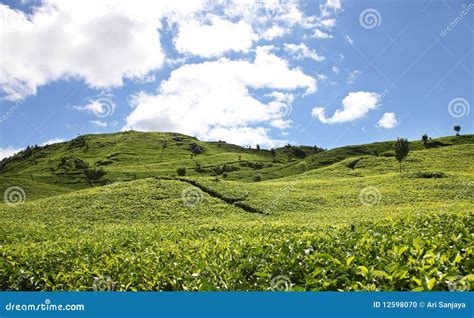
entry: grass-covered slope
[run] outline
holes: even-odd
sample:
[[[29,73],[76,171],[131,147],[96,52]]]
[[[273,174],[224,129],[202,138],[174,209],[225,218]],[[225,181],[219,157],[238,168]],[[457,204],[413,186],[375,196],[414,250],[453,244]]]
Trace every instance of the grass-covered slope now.
[[[251,182],[257,174],[264,180],[269,180],[301,174],[307,171],[328,166],[348,158],[373,157],[385,157],[389,161],[394,162],[393,155],[394,142],[381,142],[365,145],[342,147],[324,151],[318,147],[288,146],[276,149],[275,154],[268,150],[249,149],[223,142],[203,142],[191,137],[174,133],[147,133],[130,131],[111,134],[84,135],[67,142],[29,149],[0,162],[0,190],[5,190],[12,184],[23,185],[26,189],[28,200],[32,200],[69,191],[73,191],[102,185],[118,181],[126,181],[159,176],[176,176],[177,167],[185,167],[187,176],[193,177],[220,176],[226,175],[226,179]],[[474,135],[441,138],[429,141],[427,145],[417,141],[410,143],[411,151],[441,149],[455,145],[474,144]],[[99,170],[106,174],[90,177],[89,171],[95,172]]]
[[[24,183],[27,195],[36,188],[35,182],[46,181],[48,161],[53,168],[65,153],[80,158],[91,165],[113,153],[122,154],[104,167],[116,182],[103,186],[83,184],[84,189],[68,193],[60,176],[48,174],[58,185],[48,185],[23,204],[14,205],[0,204],[0,288],[18,290],[278,290],[469,290],[474,286],[473,236],[474,176],[472,136],[450,137],[434,141],[435,146],[412,143],[412,150],[403,164],[403,174],[398,173],[398,164],[389,152],[392,142],[342,148],[316,153],[291,163],[274,162],[269,152],[245,149],[225,144],[201,143],[207,152],[194,157],[212,164],[229,163],[237,156],[248,156],[250,162],[264,162],[274,165],[257,169],[249,167],[230,172],[228,179],[216,178],[210,173],[193,172],[184,177],[175,177],[175,165],[195,164],[183,146],[167,144],[160,164],[150,146],[142,157],[132,159],[123,157],[128,148],[98,147],[97,136],[87,150],[69,149],[70,143],[58,144],[33,167],[21,162],[8,163],[2,177],[21,184],[30,171],[43,171],[44,177]],[[123,175],[151,167],[150,173],[136,174],[144,179],[128,181]],[[130,142],[120,141],[131,148],[140,134],[129,133]],[[264,177],[262,182],[248,182],[251,175],[260,172]],[[284,161],[286,149],[279,149],[276,161]],[[305,169],[293,170],[292,166],[305,161]],[[119,134],[102,138],[125,138]],[[165,151],[176,146],[174,155]],[[199,142],[189,137],[184,143]],[[148,139],[160,135],[144,134]]]

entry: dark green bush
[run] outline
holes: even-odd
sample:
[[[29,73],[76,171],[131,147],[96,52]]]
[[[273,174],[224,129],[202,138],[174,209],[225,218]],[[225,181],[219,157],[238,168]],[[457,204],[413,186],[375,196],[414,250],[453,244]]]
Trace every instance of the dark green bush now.
[[[445,174],[445,173],[437,171],[419,171],[421,172],[416,172],[408,175],[408,177],[413,178],[444,178],[448,177]]]
[[[182,166],[181,166],[177,168],[176,171],[179,177],[180,176],[185,176],[186,174],[186,167]]]

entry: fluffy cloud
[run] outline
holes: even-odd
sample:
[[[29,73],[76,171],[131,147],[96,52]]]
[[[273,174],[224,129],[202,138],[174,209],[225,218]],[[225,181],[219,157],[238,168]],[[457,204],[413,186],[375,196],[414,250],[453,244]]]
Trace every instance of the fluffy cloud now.
[[[42,143],[41,146],[52,145],[50,144],[60,143],[65,141],[65,139],[61,138],[54,138],[50,139]]]
[[[0,16],[9,17],[9,25],[0,32],[2,59],[0,66],[0,93],[12,101],[27,95],[34,95],[38,87],[60,79],[74,79],[83,81],[91,87],[99,89],[122,86],[126,78],[140,82],[152,79],[151,73],[160,69],[166,59],[160,42],[162,32],[179,30],[174,42],[178,51],[207,57],[220,55],[228,51],[246,52],[260,39],[270,40],[288,33],[295,28],[314,29],[315,25],[329,26],[333,24],[333,19],[321,19],[303,14],[299,2],[287,1],[240,1],[208,0],[185,1],[165,0],[156,1],[140,0],[133,1],[117,0],[89,1],[86,5],[79,1],[45,0],[34,6],[31,13],[14,10],[0,3]],[[329,0],[324,10],[336,10],[338,4]]]
[[[5,148],[0,148],[0,160],[11,156],[22,150],[21,148],[15,148],[7,147]]]
[[[324,108],[320,107],[313,108],[312,112],[312,116],[319,119],[323,123],[328,124],[343,123],[361,119],[371,110],[375,109],[378,105],[381,99],[380,95],[376,93],[360,91],[358,92],[351,92],[342,100],[343,108],[336,110],[333,116],[329,118],[326,117]]]
[[[319,62],[324,60],[325,58],[317,54],[318,53],[314,50],[309,49],[306,45],[302,43],[298,45],[294,44],[292,44],[284,43],[284,47],[285,51],[289,52],[294,59],[301,60],[307,58],[309,58]]]
[[[389,129],[396,127],[399,123],[396,117],[396,114],[392,112],[386,112],[388,113],[384,113],[380,120],[378,121],[376,126],[380,128],[384,128]]]
[[[160,38],[157,29],[160,25],[159,21],[121,1],[111,1],[91,2],[85,7],[83,3],[52,0],[46,0],[29,15],[22,12],[13,10],[4,5],[0,5],[0,16],[16,14],[15,24],[3,29],[0,35],[0,43],[9,43],[2,46],[2,62],[0,66],[0,87],[9,99],[17,99],[24,95],[35,94],[37,87],[56,80],[66,78],[74,78],[82,80],[92,87],[97,88],[121,86],[124,78],[141,78],[147,76],[149,72],[160,68],[164,58],[160,44]],[[158,11],[163,12],[164,8]]]
[[[334,37],[328,33],[322,31],[318,29],[316,29],[313,34],[312,37],[320,39],[326,39]]]
[[[321,4],[320,7],[321,15],[324,17],[330,16],[338,12],[343,9],[342,8],[341,1],[339,0],[326,0],[328,1],[324,4]]]
[[[269,147],[279,147],[284,145],[287,141],[279,140],[275,140],[270,138],[267,133],[268,129],[260,127],[255,128],[245,127],[239,127],[227,128],[217,127],[211,130],[210,130],[206,137],[210,140],[224,140],[228,142],[245,146],[249,145],[250,146],[254,147],[257,145],[265,145]]]
[[[142,93],[133,97],[134,111],[126,118],[127,124],[123,129],[135,129],[147,131],[175,131],[196,136],[206,140],[225,139],[229,142],[244,144],[250,143],[249,136],[253,136],[262,144],[272,145],[278,142],[270,139],[267,135],[267,130],[262,127],[255,127],[255,125],[273,122],[274,126],[286,127],[281,121],[291,107],[293,96],[289,91],[302,90],[306,94],[316,91],[316,80],[297,69],[291,69],[286,61],[270,53],[271,47],[257,47],[254,61],[221,59],[202,63],[185,65],[173,71],[168,79],[162,83],[158,94],[154,95]],[[265,103],[254,97],[249,90],[259,89],[269,89],[273,92],[265,97],[271,100]]]
[[[212,16],[209,24],[202,24],[198,21],[191,21],[183,24],[179,27],[179,31],[175,40],[175,46],[180,53],[189,53],[206,57],[218,56],[227,51],[240,51],[247,52],[258,38],[251,25],[243,21],[233,23],[216,16]]]

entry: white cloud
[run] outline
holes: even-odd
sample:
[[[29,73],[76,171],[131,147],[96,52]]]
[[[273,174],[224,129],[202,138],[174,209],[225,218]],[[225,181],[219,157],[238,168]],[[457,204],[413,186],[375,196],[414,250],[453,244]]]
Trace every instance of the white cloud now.
[[[22,150],[21,148],[15,148],[7,147],[5,148],[0,148],[0,160],[1,160],[8,157],[12,156]]]
[[[0,92],[12,101],[27,95],[34,95],[38,87],[60,79],[71,79],[84,81],[89,87],[101,89],[122,86],[126,78],[140,82],[154,80],[151,74],[162,67],[166,58],[160,43],[162,33],[178,31],[175,41],[177,48],[182,52],[207,56],[216,56],[228,51],[247,52],[260,39],[270,40],[288,33],[296,28],[313,29],[318,22],[323,26],[333,25],[334,21],[325,18],[321,21],[316,16],[307,16],[302,12],[300,3],[291,1],[221,1],[205,0],[187,1],[165,0],[156,1],[140,0],[108,0],[83,2],[79,1],[44,0],[29,13],[11,9],[8,5],[0,4],[0,16],[13,17],[14,26],[1,29],[0,36],[2,59],[0,66]],[[335,2],[329,1],[326,8],[337,8]],[[196,24],[192,21],[210,21],[209,25],[200,22]]]
[[[274,39],[282,36],[288,32],[288,29],[285,28],[277,25],[274,25],[269,28],[263,31],[260,36],[264,39],[268,40],[272,40]]]
[[[318,29],[316,29],[313,34],[312,37],[316,38],[323,39],[333,38],[333,36],[328,33],[322,31]]]
[[[319,119],[323,123],[327,124],[344,123],[363,118],[371,110],[375,109],[378,105],[381,99],[380,95],[376,93],[360,91],[358,92],[351,92],[342,100],[343,108],[336,110],[333,116],[329,118],[326,117],[324,107],[318,107],[312,109],[312,116]]]
[[[92,87],[99,88],[122,86],[124,78],[134,79],[146,77],[152,70],[157,70],[162,66],[164,57],[160,44],[160,38],[157,29],[161,25],[159,20],[145,11],[134,7],[130,2],[109,0],[107,1],[82,3],[73,1],[46,0],[29,15],[12,9],[4,5],[0,5],[0,16],[16,14],[18,18],[14,26],[2,29],[0,36],[0,43],[8,45],[2,45],[2,62],[0,66],[0,87],[9,99],[17,99],[26,94],[35,94],[37,87],[59,79],[73,78],[82,80]],[[154,6],[156,16],[163,15],[167,9],[165,3]]]
[[[328,29],[329,29],[333,28],[336,24],[336,19],[322,19],[324,20],[320,20],[319,24],[324,27]]]
[[[318,53],[314,50],[309,49],[306,45],[302,43],[297,45],[295,44],[284,43],[284,49],[291,54],[291,57],[297,60],[301,60],[307,58],[309,58],[319,62],[324,60],[325,58],[317,54]]]
[[[338,11],[342,10],[341,0],[326,0],[328,1],[324,4],[320,5],[321,16],[326,17],[338,12]]]
[[[189,53],[206,57],[218,56],[228,51],[247,52],[258,38],[251,25],[243,21],[237,23],[233,23],[216,16],[212,16],[208,25],[199,21],[189,21],[180,25],[178,33],[174,43],[178,51],[182,53]]]
[[[351,72],[350,72],[347,78],[346,82],[349,84],[353,84],[357,78],[361,73],[359,70],[355,70]]]
[[[396,127],[399,123],[396,117],[396,114],[392,112],[386,112],[386,114],[385,112],[379,121],[378,121],[376,126],[380,128],[384,128],[389,129]]]
[[[333,65],[332,70],[337,76],[340,72],[340,69],[336,66],[334,66]]]
[[[263,136],[266,136],[266,144],[272,143],[270,138],[266,135],[267,131],[261,127],[251,128],[258,124],[268,123],[283,118],[291,107],[293,96],[289,91],[304,90],[306,95],[316,91],[316,80],[297,69],[291,69],[286,61],[270,53],[271,47],[257,47],[254,61],[238,60],[233,61],[223,58],[216,61],[185,65],[173,71],[168,79],[161,84],[159,93],[155,95],[142,93],[135,95],[132,99],[133,111],[126,119],[127,123],[124,129],[134,129],[148,131],[175,131],[196,136],[205,140],[214,139],[224,139],[225,136],[218,137],[218,132],[225,132],[229,142],[245,144],[242,140],[243,136],[229,134],[229,131],[236,132],[245,132],[245,136],[250,136],[249,130],[255,130],[263,145]],[[273,93],[264,97],[273,99],[267,103],[263,103],[250,93],[248,89],[271,89]],[[278,126],[282,122],[272,122]]]
[[[107,122],[102,121],[98,120],[92,120],[89,122],[95,126],[95,127],[100,128],[106,128],[108,126]]]
[[[254,128],[248,127],[237,127],[227,128],[217,127],[209,131],[207,135],[207,139],[212,140],[223,140],[227,142],[244,146],[251,145],[249,146],[255,147],[257,144],[262,146],[263,145],[267,147],[278,147],[282,146],[288,142],[285,140],[275,140],[270,138],[267,133],[269,130],[261,127]]]
[[[277,128],[282,129],[286,129],[291,127],[292,120],[286,120],[279,118],[281,119],[272,120],[270,123],[271,126]]]
[[[42,143],[41,146],[52,145],[50,144],[60,143],[65,141],[65,139],[61,138],[52,138],[54,139],[50,139]]]
[[[316,74],[316,78],[320,81],[326,81],[328,79],[326,75],[324,74]]]

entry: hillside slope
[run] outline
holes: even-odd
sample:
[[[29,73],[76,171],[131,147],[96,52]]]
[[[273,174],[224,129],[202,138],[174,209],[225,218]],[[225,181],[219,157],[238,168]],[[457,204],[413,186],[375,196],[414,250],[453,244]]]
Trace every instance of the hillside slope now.
[[[174,177],[153,176],[139,180],[117,182],[64,194],[58,188],[55,197],[31,200],[15,205],[0,204],[0,289],[35,290],[274,290],[275,279],[283,279],[287,289],[298,290],[471,290],[474,286],[473,265],[472,261],[474,224],[472,209],[474,202],[474,167],[470,163],[474,153],[474,144],[466,144],[412,151],[404,164],[404,173],[397,173],[397,162],[392,157],[361,155],[306,172],[261,182],[250,182],[202,176]]]
[[[393,159],[393,141],[354,146],[347,146],[324,151],[316,147],[300,147],[288,146],[276,149],[274,156],[270,151],[245,148],[223,142],[203,142],[191,137],[174,133],[145,133],[130,131],[112,134],[84,135],[67,142],[29,149],[0,162],[0,190],[4,190],[13,185],[24,187],[30,200],[111,183],[119,181],[126,181],[159,176],[176,176],[177,167],[185,167],[187,177],[225,176],[229,180],[252,181],[256,175],[262,176],[263,181],[302,174],[306,171],[325,167],[349,158],[357,158],[362,156],[385,157]],[[447,137],[431,140],[426,146],[421,142],[410,142],[411,150],[440,149],[454,145],[474,144],[474,134],[463,136]]]

